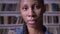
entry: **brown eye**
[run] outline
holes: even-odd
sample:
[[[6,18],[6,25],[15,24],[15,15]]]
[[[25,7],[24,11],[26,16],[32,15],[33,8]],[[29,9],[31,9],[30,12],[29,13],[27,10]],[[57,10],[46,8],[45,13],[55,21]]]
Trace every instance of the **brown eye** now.
[[[39,4],[33,4],[32,7],[32,9],[39,9],[40,8]]]
[[[25,11],[29,10],[28,9],[27,5],[26,7],[25,5],[22,9]]]
[[[35,9],[39,9],[40,8],[38,4],[35,4],[34,7]]]
[[[41,8],[41,5],[37,3],[36,2],[33,6],[34,9],[38,9]]]

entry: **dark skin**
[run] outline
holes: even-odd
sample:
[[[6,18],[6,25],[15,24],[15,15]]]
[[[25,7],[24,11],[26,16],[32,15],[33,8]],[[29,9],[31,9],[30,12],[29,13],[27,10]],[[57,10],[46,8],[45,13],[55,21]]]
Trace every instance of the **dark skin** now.
[[[43,19],[44,7],[40,0],[21,0],[20,6],[21,14],[23,18],[23,19],[26,23],[29,33],[30,34],[44,34],[43,29]],[[40,1],[40,2],[39,3],[39,1]]]

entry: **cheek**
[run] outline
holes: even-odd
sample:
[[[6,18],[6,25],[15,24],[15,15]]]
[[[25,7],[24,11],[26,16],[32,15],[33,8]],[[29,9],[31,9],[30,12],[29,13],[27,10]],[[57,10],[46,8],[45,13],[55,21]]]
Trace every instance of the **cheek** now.
[[[41,13],[41,9],[37,9],[39,10],[35,10],[36,15],[39,16]]]
[[[36,12],[35,12],[37,16],[37,20],[36,18],[37,24],[42,24],[43,19],[42,21],[43,17],[41,13],[41,8],[40,10],[36,10]]]
[[[26,18],[27,18],[26,14],[27,15],[23,10],[21,13],[21,14],[25,22],[27,21]]]

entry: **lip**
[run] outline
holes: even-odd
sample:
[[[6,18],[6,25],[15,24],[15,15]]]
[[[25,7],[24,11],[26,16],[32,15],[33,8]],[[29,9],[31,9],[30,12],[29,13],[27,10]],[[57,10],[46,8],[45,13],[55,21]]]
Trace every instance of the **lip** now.
[[[29,20],[27,21],[36,21],[33,19]]]
[[[28,19],[28,23],[32,25],[35,24],[35,20],[33,19],[29,20]]]
[[[31,20],[27,20],[30,21],[35,21],[35,19],[29,19]]]

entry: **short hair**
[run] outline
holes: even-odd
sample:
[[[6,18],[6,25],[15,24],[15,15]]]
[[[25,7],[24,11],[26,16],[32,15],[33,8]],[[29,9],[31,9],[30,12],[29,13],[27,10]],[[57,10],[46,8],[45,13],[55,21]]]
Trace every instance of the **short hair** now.
[[[38,3],[43,6],[44,6],[44,0],[38,0]]]

